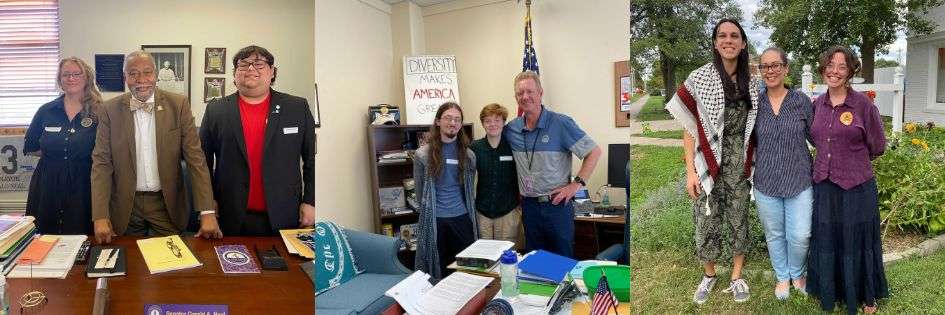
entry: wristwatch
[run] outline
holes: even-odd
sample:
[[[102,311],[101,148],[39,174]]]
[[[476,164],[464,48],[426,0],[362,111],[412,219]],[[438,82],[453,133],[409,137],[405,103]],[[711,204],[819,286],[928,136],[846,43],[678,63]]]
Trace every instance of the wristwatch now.
[[[573,182],[575,182],[579,183],[583,186],[586,186],[586,181],[579,176],[575,176],[573,180]]]

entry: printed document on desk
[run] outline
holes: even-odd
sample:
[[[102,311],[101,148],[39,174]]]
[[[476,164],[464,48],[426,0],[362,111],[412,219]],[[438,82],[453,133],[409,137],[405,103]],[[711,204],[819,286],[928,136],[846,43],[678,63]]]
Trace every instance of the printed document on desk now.
[[[482,291],[494,278],[473,275],[461,272],[455,272],[432,287],[429,281],[430,276],[421,271],[417,271],[387,291],[385,295],[394,298],[407,313],[413,315],[455,314],[474,297]]]
[[[7,277],[10,278],[31,278],[50,278],[54,278],[65,279],[69,271],[73,266],[77,254],[81,245],[88,237],[84,235],[62,235],[57,236],[59,239],[40,264],[17,264],[10,272]]]

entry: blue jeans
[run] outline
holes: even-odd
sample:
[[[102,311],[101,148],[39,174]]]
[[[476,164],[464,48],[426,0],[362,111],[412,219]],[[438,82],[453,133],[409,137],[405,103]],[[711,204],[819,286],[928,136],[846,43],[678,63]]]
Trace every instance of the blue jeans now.
[[[573,257],[574,223],[574,216],[573,203],[569,201],[554,205],[549,202],[539,202],[536,197],[524,197],[522,203],[523,212],[522,219],[526,241],[526,251],[541,249],[568,257]]]
[[[794,197],[786,198],[767,196],[755,189],[753,191],[759,214],[764,230],[770,259],[778,281],[782,282],[803,277],[806,271],[808,250],[811,233],[811,220],[813,205],[813,189],[809,187]]]

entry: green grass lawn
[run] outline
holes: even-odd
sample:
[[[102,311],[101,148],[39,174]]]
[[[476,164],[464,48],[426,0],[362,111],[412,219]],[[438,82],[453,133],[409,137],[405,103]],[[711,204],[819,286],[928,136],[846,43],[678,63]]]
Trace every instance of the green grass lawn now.
[[[667,120],[672,119],[671,115],[664,109],[663,96],[651,96],[647,101],[637,117],[638,121],[646,121]]]
[[[681,147],[666,147],[647,145],[634,145],[631,150],[632,155],[631,162],[631,181],[633,184],[631,190],[631,208],[637,208],[648,195],[653,191],[676,179],[683,174],[684,164],[682,157],[683,152]]]
[[[817,300],[793,292],[788,301],[778,301],[773,295],[774,279],[767,277],[761,272],[752,272],[744,276],[751,289],[751,299],[744,303],[735,303],[730,293],[721,292],[727,287],[728,273],[720,273],[721,278],[707,303],[699,307],[691,301],[693,292],[702,272],[701,267],[692,253],[675,251],[658,251],[654,252],[638,251],[635,246],[632,253],[633,281],[632,309],[645,313],[688,313],[725,314],[731,313],[784,314],[808,314],[821,312]],[[886,272],[890,290],[890,298],[879,301],[880,314],[945,314],[945,268],[945,250],[931,256],[909,259],[887,267]],[[771,268],[767,259],[748,259],[746,269],[762,271]],[[834,314],[843,314],[846,309],[836,308]]]
[[[641,134],[635,134],[631,136],[647,137],[651,138],[672,139],[682,139],[683,135],[683,130],[667,130],[663,131],[652,131]]]
[[[719,264],[727,270],[719,273],[723,280],[718,283],[706,305],[698,306],[691,302],[693,291],[702,274],[701,265],[694,256],[693,232],[691,202],[682,187],[683,170],[682,147],[632,146],[631,197],[633,247],[632,251],[633,287],[632,308],[636,313],[657,314],[695,313],[718,314],[802,314],[821,313],[817,300],[792,292],[791,300],[779,301],[773,297],[774,278],[765,272],[771,269],[764,243],[764,238],[755,210],[750,210],[750,240],[752,244],[743,276],[751,287],[752,297],[747,303],[734,303],[730,293],[721,292],[728,286],[728,258],[723,257]],[[880,314],[945,314],[945,250],[931,256],[902,261],[886,268],[891,298],[880,301]],[[834,314],[843,314],[845,309],[834,309]]]

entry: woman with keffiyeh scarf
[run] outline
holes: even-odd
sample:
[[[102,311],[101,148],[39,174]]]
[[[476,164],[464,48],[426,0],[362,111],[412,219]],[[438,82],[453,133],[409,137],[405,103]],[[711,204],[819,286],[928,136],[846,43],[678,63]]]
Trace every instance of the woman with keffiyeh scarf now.
[[[717,280],[715,265],[721,254],[722,226],[726,223],[731,230],[729,243],[733,256],[733,265],[730,286],[724,292],[731,292],[736,302],[748,301],[749,295],[748,285],[741,277],[741,271],[748,248],[748,215],[752,153],[753,149],[752,132],[757,111],[758,82],[750,77],[746,34],[737,21],[730,19],[721,19],[713,29],[714,61],[693,71],[671,100],[665,107],[686,130],[683,137],[686,166],[686,187],[689,194],[694,200],[694,213],[696,253],[704,267],[704,275],[693,296],[694,303],[704,304]]]

